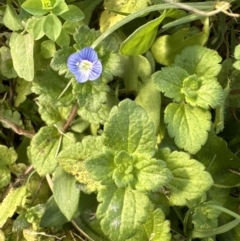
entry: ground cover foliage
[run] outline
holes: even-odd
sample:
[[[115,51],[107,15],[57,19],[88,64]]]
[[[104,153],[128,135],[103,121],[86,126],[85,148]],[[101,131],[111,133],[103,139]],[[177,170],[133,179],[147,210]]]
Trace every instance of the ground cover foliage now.
[[[134,241],[185,241],[190,240],[213,241],[240,241],[239,189],[240,183],[240,156],[239,152],[240,136],[240,46],[239,21],[240,3],[236,1],[197,1],[123,0],[7,0],[0,3],[0,240],[19,241],[49,240]]]

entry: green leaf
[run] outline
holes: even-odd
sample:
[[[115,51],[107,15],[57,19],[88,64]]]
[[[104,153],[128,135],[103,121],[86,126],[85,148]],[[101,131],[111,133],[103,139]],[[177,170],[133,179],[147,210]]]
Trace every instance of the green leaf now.
[[[11,111],[10,109],[6,109],[0,114],[4,117],[11,122],[21,127],[23,127],[23,123],[22,122],[20,113],[17,111]],[[10,124],[6,123],[7,122],[2,122],[2,125],[6,128],[11,128]]]
[[[164,122],[168,124],[167,128],[169,134],[172,139],[173,137],[176,144],[179,148],[182,148],[192,154],[194,154],[200,150],[202,145],[206,143],[208,135],[208,131],[210,130],[211,124],[211,115],[209,111],[202,109],[198,107],[192,107],[186,104],[182,104],[170,103],[165,110]]]
[[[62,30],[66,31],[68,34],[73,35],[77,30],[82,23],[82,21],[76,22],[65,21],[63,24]]]
[[[84,15],[84,14],[77,6],[73,5],[68,5],[69,10],[64,12],[65,13],[60,14],[60,18],[61,17],[65,20],[71,22],[77,22],[83,20],[85,16]]]
[[[61,47],[65,46],[69,46],[70,42],[70,37],[68,33],[63,29],[62,30],[59,36],[56,41],[56,44]]]
[[[186,102],[193,106],[198,106],[208,110],[210,105],[212,108],[216,108],[217,106],[221,106],[223,103],[224,98],[224,94],[223,90],[221,86],[216,80],[216,78],[210,78],[206,79],[205,77],[199,78],[194,74],[183,80],[183,87],[181,91],[185,96]]]
[[[10,49],[4,46],[3,45],[0,49],[0,74],[9,79],[18,77],[17,76],[15,69],[14,71],[13,63],[10,51]]]
[[[107,83],[113,80],[115,76],[116,77],[123,77],[125,73],[124,74],[125,68],[127,63],[126,58],[118,53],[114,53],[113,51],[106,50],[105,47],[102,47],[99,51],[99,58],[103,66],[103,71],[100,77],[102,82]]]
[[[45,9],[44,10],[42,1],[38,0],[26,0],[21,6],[24,10],[31,14],[35,16],[41,16],[49,12],[49,9]]]
[[[75,82],[73,88],[73,95],[77,97],[79,106],[78,113],[83,119],[88,121],[93,124],[97,124],[101,123],[104,124],[108,118],[109,113],[113,104],[117,101],[114,96],[110,91],[110,90],[109,86],[104,84],[105,83],[100,83],[90,82],[90,81],[83,84],[78,84],[80,83]]]
[[[25,229],[29,228],[30,225],[28,221],[27,222],[27,218],[23,215],[25,214],[21,214],[14,220],[12,230],[14,232],[19,231],[23,231]]]
[[[145,194],[138,191],[132,189],[128,187],[119,189],[115,185],[111,185],[106,188],[101,190],[98,194],[98,201],[102,203],[98,206],[97,213],[97,217],[101,219],[101,225],[103,232],[109,236],[113,240],[120,241],[124,241],[129,238],[133,236],[144,222],[146,221],[149,208],[150,202],[148,198]]]
[[[73,101],[73,96],[70,88],[67,89],[64,94],[61,98],[58,98],[68,83],[68,80],[61,76],[60,76],[54,71],[49,68],[47,69],[37,71],[36,76],[33,82],[32,87],[32,91],[40,96],[38,97],[41,101],[46,102],[52,103],[56,106],[69,106]]]
[[[189,74],[190,75],[196,74],[199,77],[203,77],[209,80],[218,75],[221,69],[221,65],[219,64],[222,60],[221,56],[216,51],[199,46],[195,45],[196,46],[190,46],[186,48],[182,51],[180,55],[177,55],[174,61],[174,65],[176,65],[181,68],[186,70]],[[209,62],[209,59],[211,59],[211,62]]]
[[[162,68],[162,70],[157,72],[152,75],[152,78],[155,84],[156,88],[160,91],[164,92],[166,97],[173,98],[175,102],[180,102],[184,100],[188,103],[193,106],[198,106],[208,110],[210,105],[213,109],[223,104],[223,96],[224,94],[222,89],[216,78],[221,68],[219,64],[221,57],[215,51],[204,48],[200,46],[190,46],[182,51],[181,55],[176,56],[174,66],[170,67]],[[212,61],[211,65],[209,65],[209,61],[210,57]]]
[[[52,9],[56,3],[56,0],[41,0],[43,9]]]
[[[51,196],[46,203],[46,208],[44,213],[41,219],[40,224],[41,227],[54,227],[58,228],[64,224],[68,222],[68,221],[64,215],[63,215],[55,201],[53,196]]]
[[[13,164],[17,159],[17,155],[16,151],[12,148],[7,148],[6,146],[2,145],[0,145],[0,159],[1,163],[3,163],[8,166]]]
[[[26,81],[22,79],[18,78],[16,81],[16,86],[15,88],[16,96],[14,100],[14,104],[16,107],[20,107],[18,106],[25,101],[27,97],[26,96],[32,93],[31,88],[32,85],[31,82]]]
[[[223,186],[229,187],[234,186],[239,184],[239,176],[229,170],[238,170],[240,167],[240,160],[235,154],[230,151],[228,146],[226,142],[221,138],[217,136],[213,133],[209,132],[208,140],[203,147],[195,156],[195,158],[205,165],[212,177],[216,186],[225,187]],[[234,131],[235,134],[235,128]]]
[[[56,157],[58,153],[59,145],[60,141],[61,141],[59,132],[58,131],[55,127],[51,126],[47,126],[41,128],[31,141],[28,154],[32,164],[40,176],[43,176],[50,173],[54,172],[57,166],[57,161]],[[69,138],[64,136],[62,142],[62,148],[63,148],[72,142]]]
[[[164,11],[159,18],[157,18],[143,25],[136,30],[123,42],[122,43],[120,48],[120,52],[125,55],[140,55],[144,53],[150,48],[154,41],[157,34],[159,24],[168,16],[168,12]]]
[[[43,30],[46,36],[50,39],[54,41],[56,41],[60,34],[61,33],[62,25],[61,21],[58,18],[58,17],[52,14],[50,14],[46,16],[43,24]]]
[[[40,219],[42,216],[45,210],[45,204],[38,204],[35,206],[30,207],[32,208],[28,208],[24,216],[25,216],[27,221],[30,223],[35,224],[39,223]]]
[[[2,188],[8,185],[11,181],[11,173],[9,169],[4,163],[0,163],[0,188]]]
[[[7,6],[4,13],[3,20],[4,25],[11,30],[14,31],[22,30],[23,28],[20,18],[18,17],[16,12],[12,5],[8,0],[7,2]]]
[[[66,172],[60,167],[59,167],[55,170],[54,174],[53,185],[53,195],[56,202],[58,206],[61,211],[69,221],[71,221],[75,215],[78,209],[79,200],[80,196],[80,191],[81,190],[76,187],[76,179],[71,175]]]
[[[236,46],[234,50],[234,57],[236,60],[240,60],[240,44]]]
[[[11,168],[17,159],[17,154],[13,148],[7,148],[6,146],[0,145],[0,188],[2,188],[6,186],[10,183],[11,179]]]
[[[14,68],[18,75],[20,77],[28,81],[32,81],[34,77],[34,64],[33,55],[34,41],[30,34],[26,34],[24,35],[13,32],[10,39],[11,55],[12,55],[13,63]]]
[[[74,49],[71,47],[65,46],[56,52],[52,60],[51,61],[50,65],[53,70],[57,71],[59,75],[66,74],[64,73],[69,73],[69,71],[67,67],[67,60],[70,55],[74,52]]]
[[[118,107],[117,106],[113,107],[110,113],[108,121],[105,125],[104,134],[104,139],[103,141],[104,145],[111,149],[116,151],[120,151],[124,150],[130,154],[142,155],[147,158],[152,157],[155,151],[155,147],[156,141],[154,125],[147,115],[146,111],[140,106],[139,106],[132,101],[127,99],[120,103]]]
[[[134,164],[134,168],[135,168],[133,172],[134,174],[134,179],[132,184],[134,188],[140,191],[158,191],[172,179],[172,175],[170,171],[166,168],[166,164],[164,161],[158,160],[154,158],[147,160],[145,160],[141,158],[138,159],[140,160],[136,160]]]
[[[152,72],[152,69],[150,64],[148,60],[144,57],[140,55],[138,56],[131,56],[127,59],[126,64],[126,66],[124,68],[124,84],[127,91],[137,91],[141,82],[144,83],[149,79]]]
[[[47,58],[51,58],[53,57],[55,52],[56,52],[55,42],[51,40],[45,40],[47,41],[43,41],[41,44],[41,52],[44,58],[49,59]]]
[[[101,184],[108,184],[113,182],[112,177],[115,166],[114,163],[114,154],[113,152],[109,150],[105,150],[105,152],[104,153],[93,156],[91,156],[86,160],[84,164],[86,169],[90,174],[91,178],[97,181],[101,181]],[[118,183],[120,187],[125,187],[126,185],[126,181],[122,180],[122,182],[115,181],[117,185]]]
[[[79,189],[80,187],[82,191],[89,193],[94,192],[101,187],[100,182],[95,181],[91,178],[89,173],[86,169],[83,161],[87,159],[89,157],[94,156],[102,152],[102,145],[100,137],[86,136],[81,143],[78,143],[70,145],[65,149],[59,153],[57,159],[59,163],[65,171],[73,175],[79,183],[78,182]]]
[[[114,161],[117,166],[113,172],[113,179],[115,180],[115,184],[120,188],[122,188],[126,186],[130,183],[132,182],[134,177],[132,172],[133,170],[133,166],[134,160],[133,156],[129,155],[128,153],[124,151],[120,151],[114,158]],[[107,172],[105,173],[109,173],[108,169]]]
[[[217,203],[213,201],[208,201],[210,202],[206,202],[206,206],[198,206],[194,209],[194,213],[192,216],[192,222],[194,225],[194,229],[211,230],[218,227],[218,218],[221,213],[222,213],[221,211],[214,208],[208,206],[208,204],[215,205],[217,205]]]
[[[129,241],[150,241],[148,240],[155,241],[169,241],[171,240],[170,227],[170,222],[167,220],[165,220],[165,216],[162,210],[160,209],[156,209],[156,210],[149,212],[147,221],[146,222],[137,233],[136,235],[129,239],[126,240]]]
[[[233,64],[233,67],[239,70],[240,70],[240,60],[239,62],[240,58],[240,44],[236,46],[234,52],[234,56],[236,60]]]
[[[161,104],[161,98],[160,93],[156,89],[152,80],[150,79],[148,79],[145,83],[140,86],[137,97],[136,96],[135,102],[144,108],[148,115],[151,121],[154,123],[155,127],[155,134],[157,134],[159,129],[160,122]],[[148,100],[151,99],[151,101]]]
[[[140,10],[143,9],[148,6],[149,1],[147,0],[136,1],[134,0],[119,0],[117,1],[105,1],[104,4],[105,10],[101,13],[100,22],[100,28],[101,32],[105,32],[105,31],[116,23],[126,17],[122,14],[117,14],[111,11],[113,11],[120,12],[129,14]]]
[[[31,35],[32,33],[33,38],[36,40],[37,40],[41,39],[44,35],[43,27],[45,20],[46,16],[42,16],[44,17],[37,18],[31,17],[33,18],[28,19],[26,29]]]
[[[48,125],[53,125],[53,124],[65,122],[68,118],[71,112],[72,108],[72,106],[65,107],[61,106],[57,106],[55,103],[51,102],[47,102],[41,99],[42,100],[38,101],[39,110],[38,110],[40,115],[41,115],[42,120]]]
[[[7,196],[4,199],[0,205],[0,227],[1,229],[9,217],[12,217],[18,206],[20,206],[24,197],[26,194],[26,186],[23,186],[15,189],[11,189]]]
[[[152,79],[155,85],[156,89],[162,92],[164,92],[165,97],[173,98],[174,101],[179,102],[183,101],[184,99],[184,95],[181,91],[182,86],[184,79],[188,77],[189,75],[184,69],[177,67],[179,66],[176,66],[172,67],[166,67],[161,69],[163,70],[155,72],[152,76]]]
[[[188,37],[187,35],[191,34],[191,29],[183,28],[179,30],[175,33],[171,35],[165,35],[158,38],[153,44],[151,48],[151,51],[154,56],[154,57],[158,63],[168,66],[173,63],[174,59],[177,54],[180,54],[183,49],[189,46],[194,45],[204,45],[207,40],[208,40],[209,30],[209,19],[205,17],[203,31],[201,32]]]
[[[85,161],[85,166],[87,170],[90,174],[93,179],[97,181],[101,181],[101,184],[108,185],[114,181],[118,188],[123,188],[130,184],[132,188],[141,191],[155,191],[160,189],[164,185],[172,178],[171,173],[166,167],[166,163],[160,160],[154,159],[155,158],[145,160],[144,158],[139,158],[135,156],[130,155],[125,151],[121,151],[115,154],[111,151],[105,149],[105,152],[96,156],[90,157]]]
[[[65,1],[59,1],[57,2],[56,2],[52,10],[52,13],[55,15],[59,15],[67,11],[68,11],[69,8],[66,2],[65,4]]]
[[[80,25],[76,30],[75,28],[75,32],[73,36],[74,39],[77,44],[77,49],[82,49],[82,48],[91,46],[94,41],[99,37],[100,33],[99,31],[95,31],[94,29],[90,29],[88,26],[84,25]],[[72,24],[74,24],[73,22]]]
[[[169,149],[161,149],[158,153],[158,158],[162,159],[167,163],[167,167],[172,173],[173,177],[171,181],[166,185],[169,190],[169,201],[171,205],[183,206],[188,204],[187,202],[195,199],[200,197],[212,186],[213,182],[211,175],[207,172],[203,170],[205,169],[204,165],[194,159],[190,159],[190,155],[183,152],[179,152],[175,151],[171,153]]]

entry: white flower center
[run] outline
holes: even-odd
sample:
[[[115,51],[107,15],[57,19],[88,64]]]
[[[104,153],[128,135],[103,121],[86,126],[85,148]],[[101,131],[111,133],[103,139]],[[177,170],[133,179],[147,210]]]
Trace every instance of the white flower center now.
[[[90,61],[86,60],[82,60],[81,64],[80,62],[79,64],[79,68],[81,71],[88,72],[92,69],[92,63]]]

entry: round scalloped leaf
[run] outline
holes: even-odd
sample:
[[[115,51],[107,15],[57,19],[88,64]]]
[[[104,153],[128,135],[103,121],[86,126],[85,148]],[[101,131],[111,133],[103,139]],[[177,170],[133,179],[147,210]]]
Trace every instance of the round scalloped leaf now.
[[[166,164],[164,161],[158,160],[154,158],[146,160],[146,159],[140,157],[139,160],[135,161],[133,174],[134,172],[134,179],[132,185],[136,189],[140,191],[155,191],[159,190],[165,185],[172,179],[172,175],[168,168],[166,168]]]
[[[181,90],[184,79],[185,79],[190,76],[189,75],[185,70],[178,67],[179,66],[176,66],[172,67],[166,67],[161,69],[163,70],[157,72],[152,75],[152,79],[156,88],[157,89],[162,92],[163,92],[166,97],[173,98],[174,101],[179,102],[183,101],[185,97],[183,93],[181,93]]]
[[[173,63],[174,59],[177,54],[180,54],[183,49],[189,46],[198,44],[199,45],[204,45],[208,39],[209,33],[209,18],[204,18],[203,22],[204,26],[203,27],[202,32],[199,32],[195,33],[195,29],[193,28],[182,28],[176,32],[171,35],[163,35],[156,39],[151,48],[151,52],[153,53],[154,57],[158,63],[168,66]],[[193,52],[189,54],[193,55]]]
[[[56,52],[55,53],[53,58],[52,59],[50,64],[51,68],[59,73],[59,75],[66,74],[66,75],[69,74],[69,71],[67,67],[67,60],[68,58],[74,51],[73,47],[64,46]]]
[[[38,108],[39,114],[40,114],[42,119],[47,125],[51,125],[61,122],[67,121],[72,110],[72,106],[65,107],[61,106],[57,106],[54,102],[47,102],[41,99],[38,101],[38,105],[39,109]]]
[[[194,209],[194,213],[192,216],[192,223],[194,224],[194,228],[200,230],[212,230],[218,227],[218,218],[219,216],[222,212],[219,210],[212,207],[209,207],[208,204],[213,205],[218,205],[220,204],[214,201],[210,201],[203,204],[207,204],[198,206]]]
[[[61,93],[62,93],[69,81],[65,78],[61,76],[60,76],[54,71],[50,68],[45,69],[37,71],[35,78],[32,84],[32,91],[37,94],[39,95],[39,99],[43,102],[49,102],[54,105],[57,106],[68,106],[73,102],[74,98],[72,94],[71,88],[68,88],[64,93],[60,99],[59,97]]]
[[[93,124],[99,124],[99,123],[103,124],[105,123],[107,119],[112,106],[116,101],[113,96],[109,87],[109,86],[103,83],[97,83],[88,81],[87,83],[81,84],[77,83],[77,82],[73,84],[73,94],[77,97],[79,105],[78,113],[83,119],[88,121]]]
[[[221,65],[219,64],[222,60],[221,56],[216,51],[200,46],[196,45],[194,46],[190,46],[184,49],[181,53],[181,54],[176,56],[174,61],[174,65],[186,70],[190,75],[196,74],[199,77],[205,77],[206,79],[214,77],[216,77],[219,73],[221,69]]]
[[[215,108],[223,103],[224,97],[224,93],[222,88],[215,77],[210,77],[207,79],[204,77],[199,78],[194,74],[185,79],[183,83],[183,87],[180,91],[185,94],[185,96],[186,102],[193,106],[197,106],[201,107],[205,109],[209,109],[209,107]]]
[[[98,194],[97,199],[102,203],[98,206],[97,213],[97,217],[102,219],[100,223],[103,231],[111,240],[120,241],[124,241],[134,235],[138,231],[142,224],[146,222],[150,204],[150,202],[148,198],[145,194],[138,191],[132,189],[128,187],[119,189],[116,185],[111,185],[106,188],[102,189]]]
[[[187,151],[192,154],[196,154],[207,141],[208,133],[211,127],[211,113],[208,111],[198,107],[193,107],[187,104],[182,104],[170,103],[165,110],[164,121],[167,125],[168,132],[170,137],[173,138],[177,146]]]
[[[175,205],[182,206],[187,205],[187,202],[195,199],[200,197],[212,186],[213,182],[211,175],[207,172],[203,170],[205,169],[204,165],[194,159],[190,159],[190,155],[183,152],[179,152],[175,151],[171,153],[169,149],[163,149],[158,152],[158,157],[164,160],[167,164],[167,166],[172,173],[173,177],[171,181],[166,185],[169,189],[169,201],[171,205]]]
[[[134,102],[128,99],[126,99],[119,104],[119,105],[112,108],[108,121],[105,125],[104,133],[104,137],[103,141],[104,145],[116,151],[120,151],[124,150],[130,154],[142,155],[146,157],[152,157],[155,151],[156,138],[154,124],[149,118],[145,110]]]

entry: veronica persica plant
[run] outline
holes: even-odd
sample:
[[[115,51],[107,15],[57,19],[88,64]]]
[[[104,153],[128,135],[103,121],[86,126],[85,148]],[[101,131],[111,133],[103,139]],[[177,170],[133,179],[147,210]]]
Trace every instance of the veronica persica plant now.
[[[79,83],[83,83],[89,80],[95,80],[101,75],[102,71],[102,65],[98,58],[97,54],[95,50],[89,47],[87,47],[78,52],[73,54],[69,56],[67,63],[67,65],[70,71],[74,74],[76,79]]]

